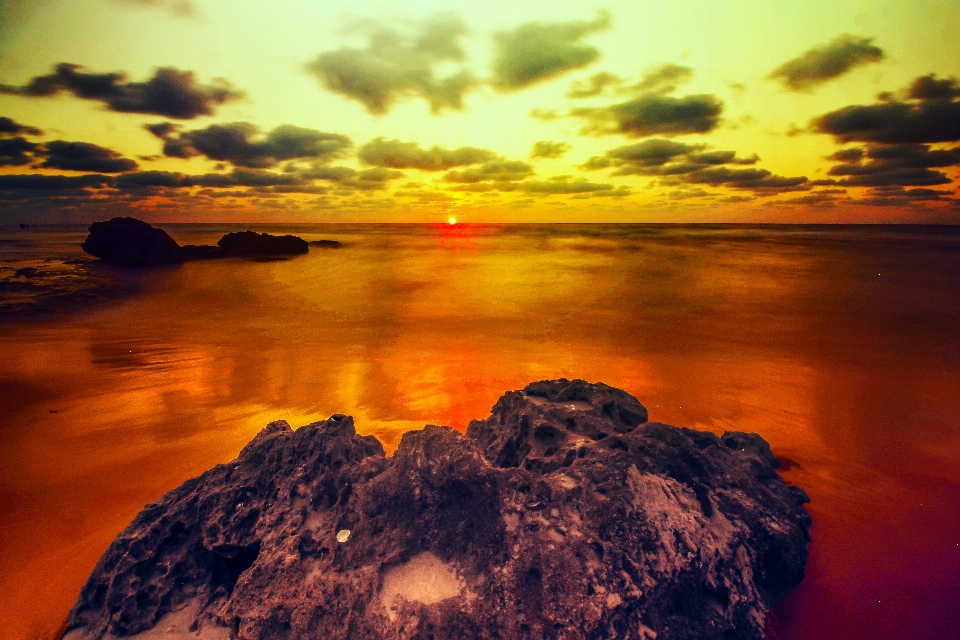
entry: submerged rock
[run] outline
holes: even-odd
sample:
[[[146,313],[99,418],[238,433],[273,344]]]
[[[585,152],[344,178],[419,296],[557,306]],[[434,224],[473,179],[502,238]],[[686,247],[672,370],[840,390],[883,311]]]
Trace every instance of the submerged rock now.
[[[226,256],[263,256],[301,254],[308,252],[309,246],[306,241],[296,236],[290,235],[276,236],[269,234],[250,231],[227,233],[218,241],[218,245]]]
[[[756,434],[727,433],[723,437],[647,421],[647,410],[631,395],[605,385],[563,380],[534,383],[500,398],[488,419],[472,422],[466,435],[446,427],[430,426],[406,433],[390,459],[375,438],[356,436],[352,418],[340,414],[294,431],[283,421],[268,424],[232,462],[215,467],[145,507],[102,556],[69,616],[67,640],[132,636],[157,628],[191,637],[253,639],[506,638],[761,639],[767,609],[802,580],[810,534],[805,492],[782,482],[768,444]]]
[[[185,259],[177,242],[164,231],[136,218],[128,217],[117,217],[108,221],[96,222],[89,227],[89,235],[80,246],[84,251],[106,262],[127,266],[138,267],[169,266],[182,263]]]
[[[308,242],[310,246],[315,246],[325,248],[341,248],[342,244],[340,241],[327,239],[321,239]]]

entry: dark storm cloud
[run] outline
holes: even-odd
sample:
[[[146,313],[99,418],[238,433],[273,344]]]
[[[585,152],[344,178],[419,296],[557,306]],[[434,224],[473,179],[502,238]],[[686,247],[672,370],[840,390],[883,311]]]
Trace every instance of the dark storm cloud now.
[[[214,107],[242,97],[243,93],[235,89],[226,80],[216,80],[211,84],[206,85],[197,83],[193,71],[184,71],[171,67],[158,68],[151,79],[145,82],[127,82],[124,73],[91,74],[82,72],[79,65],[60,63],[52,74],[35,77],[24,86],[0,85],[0,93],[33,97],[50,97],[65,91],[72,93],[78,98],[103,102],[110,110],[118,112],[152,114],[178,119],[191,119],[199,116],[212,114]]]
[[[642,93],[650,92],[657,93],[672,93],[679,85],[689,81],[692,77],[693,70],[689,67],[668,63],[650,69],[643,75],[638,83],[627,90]]]
[[[493,160],[497,155],[490,150],[472,147],[462,147],[455,149],[447,149],[436,146],[429,149],[422,149],[417,142],[405,142],[398,140],[388,140],[382,138],[377,138],[361,147],[358,153],[359,159],[366,164],[397,169],[417,169],[425,171],[439,171]]]
[[[0,137],[13,135],[18,136],[23,135],[38,136],[43,134],[43,130],[30,126],[21,124],[8,117],[0,117]]]
[[[955,79],[937,79],[933,74],[916,79],[906,91],[907,101],[898,101],[890,94],[881,94],[882,101],[869,105],[852,105],[818,116],[811,121],[809,128],[814,131],[831,135],[839,142],[860,142],[894,144],[947,142],[960,140],[960,101],[955,100],[960,96],[960,89]]]
[[[885,55],[882,49],[873,45],[873,39],[856,37],[848,34],[843,34],[826,44],[816,47],[785,63],[772,72],[769,77],[780,82],[787,88],[794,91],[808,91],[859,66],[884,60]]]
[[[500,160],[495,160],[476,167],[469,168],[462,171],[451,171],[443,176],[443,181],[458,183],[475,183],[483,181],[508,182],[522,180],[533,174],[532,166],[522,161]]]
[[[347,48],[322,53],[305,68],[318,78],[326,89],[362,103],[371,114],[380,115],[386,113],[395,103],[411,97],[419,97],[426,100],[435,114],[445,109],[462,110],[464,94],[479,84],[465,68],[443,78],[435,76],[434,66],[441,63],[461,63],[465,56],[458,39],[468,31],[465,24],[453,14],[441,14],[417,24],[413,33],[404,33],[383,25],[369,31],[367,47],[363,49]]]
[[[649,93],[626,102],[598,108],[577,108],[570,111],[571,116],[585,119],[588,123],[580,132],[584,135],[599,135],[621,134],[633,137],[644,137],[654,135],[664,135],[669,136],[708,132],[717,128],[724,105],[716,96],[707,94],[690,95],[680,98],[653,93]]]
[[[29,141],[20,136],[11,138],[0,138],[0,166],[18,166],[28,164],[34,160],[33,154],[43,149],[39,145]]]
[[[530,155],[531,159],[547,159],[560,157],[572,148],[570,144],[561,142],[543,141],[538,141],[533,146]]]
[[[622,146],[608,151],[602,156],[596,156],[589,159],[581,168],[587,170],[610,168],[617,169],[610,175],[639,175],[658,176],[688,174],[706,167],[725,164],[748,165],[755,164],[759,159],[756,155],[746,158],[738,157],[734,151],[705,151],[706,144],[691,145],[660,138],[654,138],[639,143]]]
[[[606,88],[622,84],[623,79],[616,75],[608,72],[600,72],[585,80],[578,80],[571,83],[569,92],[567,94],[567,98],[576,99],[594,97],[602,94]]]
[[[579,41],[589,34],[606,29],[610,26],[610,15],[603,11],[595,21],[574,21],[562,23],[532,22],[521,25],[514,30],[495,34],[496,52],[493,64],[493,86],[500,91],[518,90],[555,77],[572,70],[584,67],[598,59],[600,55],[599,50],[592,46],[583,44]]]
[[[343,156],[353,144],[347,136],[288,125],[280,125],[261,138],[259,128],[250,123],[240,122],[221,125],[211,125],[203,129],[182,132],[166,123],[147,125],[147,129],[164,140],[163,154],[172,157],[186,158],[198,155],[248,168],[269,168],[284,160],[302,159],[327,161]]]
[[[931,150],[927,144],[900,144],[898,145],[870,145],[865,149],[845,149],[837,152],[827,158],[841,163],[828,170],[828,175],[841,177],[837,184],[849,186],[929,186],[950,183],[951,179],[943,173],[932,169],[960,165],[960,147],[941,150]]]
[[[138,167],[137,163],[110,149],[89,143],[81,142],[70,142],[58,140],[45,143],[46,151],[46,158],[39,167],[82,172],[113,173],[132,171]]]

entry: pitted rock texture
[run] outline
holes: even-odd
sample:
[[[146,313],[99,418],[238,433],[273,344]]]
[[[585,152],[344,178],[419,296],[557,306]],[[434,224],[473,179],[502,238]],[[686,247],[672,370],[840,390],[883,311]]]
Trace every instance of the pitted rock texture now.
[[[388,459],[376,438],[356,436],[352,418],[340,415],[293,431],[284,421],[271,423],[230,464],[220,465],[149,504],[105,551],[68,619],[68,639],[146,636],[172,621],[190,619],[191,637],[259,639],[556,638],[761,639],[767,609],[801,581],[811,533],[804,492],[781,481],[768,445],[759,435],[731,432],[721,436],[646,421],[648,412],[633,396],[605,385],[563,380],[534,383],[500,398],[488,420],[472,422],[466,435],[442,426],[405,433],[395,454]]]

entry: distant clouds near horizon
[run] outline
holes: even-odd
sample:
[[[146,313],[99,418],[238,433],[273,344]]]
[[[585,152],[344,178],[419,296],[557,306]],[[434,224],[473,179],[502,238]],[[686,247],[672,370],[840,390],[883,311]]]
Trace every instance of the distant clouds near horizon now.
[[[156,218],[189,208],[214,218],[265,207],[298,220],[352,210],[352,215],[443,216],[456,209],[460,219],[509,217],[515,212],[584,212],[584,219],[630,219],[629,211],[661,211],[668,217],[748,204],[760,219],[823,217],[864,214],[885,219],[894,208],[905,218],[959,220],[955,185],[960,164],[960,137],[960,82],[952,73],[928,69],[897,87],[877,87],[873,99],[836,104],[837,89],[849,78],[890,63],[892,45],[871,36],[844,32],[816,40],[747,85],[737,77],[722,85],[692,62],[652,61],[630,75],[605,65],[605,45],[619,28],[617,8],[570,20],[536,19],[482,32],[455,10],[397,21],[355,20],[344,33],[351,44],[327,46],[300,63],[302,81],[363,109],[370,124],[342,127],[342,114],[324,109],[315,128],[273,119],[268,126],[223,114],[255,113],[259,87],[161,61],[144,75],[69,61],[48,62],[47,71],[16,82],[0,74],[0,108],[19,107],[0,117],[0,201],[9,216],[41,215],[52,207],[79,218],[101,217],[109,209]],[[72,138],[63,126],[50,127],[39,104],[53,100],[69,109],[72,101],[98,105],[101,113],[162,117],[134,125],[145,135],[131,149],[154,142],[153,152],[131,151],[123,144]],[[740,134],[757,128],[744,97],[781,91],[827,106],[779,133]],[[537,136],[522,146],[499,136],[485,144],[422,144],[415,132],[443,130],[445,119],[474,123],[488,108],[496,111],[481,126]],[[114,6],[161,11],[187,24],[211,19],[203,2],[109,0]],[[836,144],[833,150],[814,143],[771,145],[760,134],[794,140],[819,136]],[[790,148],[818,147],[826,150],[803,159]],[[524,106],[510,115],[495,106],[501,101]],[[390,131],[401,134],[362,137],[363,129]],[[38,105],[36,121],[23,118],[31,103]],[[490,53],[485,66],[477,47]],[[408,131],[402,120],[421,123]],[[591,178],[602,171],[610,180]]]

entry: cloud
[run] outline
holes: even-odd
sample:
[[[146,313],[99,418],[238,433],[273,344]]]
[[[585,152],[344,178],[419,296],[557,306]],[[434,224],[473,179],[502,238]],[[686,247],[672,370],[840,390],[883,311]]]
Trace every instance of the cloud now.
[[[473,193],[485,193],[494,191],[526,193],[532,195],[544,196],[561,195],[570,195],[574,197],[619,197],[629,195],[633,192],[627,187],[620,187],[607,183],[596,183],[580,178],[575,179],[567,174],[550,178],[544,181],[535,181],[531,180],[519,181],[480,182],[461,183],[447,189],[451,191]]]
[[[607,183],[594,183],[584,179],[575,179],[570,176],[558,176],[544,181],[528,181],[517,184],[518,190],[525,193],[544,195],[556,195],[589,194],[594,197],[601,196],[607,196],[616,197],[628,195],[632,192],[628,187],[620,187]]]
[[[269,168],[284,160],[305,159],[325,162],[343,156],[353,143],[347,136],[288,125],[280,125],[261,138],[259,128],[250,123],[239,122],[221,125],[217,124],[198,130],[182,131],[168,123],[145,125],[150,132],[164,140],[163,153],[170,157],[186,158],[198,155],[248,168]]]
[[[163,8],[169,11],[176,17],[189,17],[195,15],[196,10],[191,0],[114,0],[124,4]]]
[[[595,156],[579,167],[584,170],[615,169],[611,175],[628,175],[659,176],[661,184],[675,186],[683,184],[721,186],[736,189],[751,190],[759,194],[769,195],[777,192],[806,189],[810,186],[806,177],[786,177],[775,175],[765,169],[736,167],[757,164],[759,156],[740,157],[733,151],[709,151],[706,144],[687,144],[660,138],[655,138],[638,143],[622,146],[608,151],[602,156]]]
[[[417,169],[425,171],[441,171],[460,166],[465,166],[493,160],[498,156],[490,150],[472,147],[462,147],[455,149],[446,149],[436,146],[429,149],[422,149],[417,142],[403,142],[399,140],[387,140],[379,136],[359,149],[358,158],[366,164],[397,169]]]
[[[621,134],[633,137],[644,137],[654,135],[665,135],[669,136],[709,132],[718,126],[723,108],[723,103],[713,95],[706,94],[690,95],[679,98],[651,93],[626,102],[598,108],[577,108],[570,111],[570,116],[585,119],[588,124],[583,127],[580,134],[596,136],[614,134]]]
[[[547,141],[538,141],[533,146],[530,155],[531,159],[548,158],[557,158],[563,155],[573,147],[567,143]]]
[[[226,80],[218,79],[207,85],[197,83],[193,72],[167,67],[157,69],[153,77],[145,82],[127,82],[124,73],[93,74],[81,72],[82,66],[66,63],[56,65],[54,72],[48,75],[35,77],[23,86],[0,85],[0,93],[32,97],[49,97],[67,91],[82,99],[100,101],[114,112],[152,114],[178,119],[189,119],[212,114],[215,106],[243,97],[243,93],[233,88]]]
[[[46,175],[38,174],[6,174],[0,176],[0,192],[18,191],[22,190],[31,191],[60,191],[104,186],[110,184],[111,178],[105,175],[91,174],[76,176]]]
[[[725,186],[730,188],[752,190],[756,192],[777,192],[794,190],[809,181],[806,177],[787,177],[774,175],[769,170],[754,168],[738,169],[722,166],[716,166],[697,170],[684,176],[684,181],[691,184],[707,184],[713,186]]]
[[[579,42],[583,37],[610,27],[610,15],[606,12],[602,12],[595,21],[574,21],[562,23],[532,22],[521,25],[514,30],[495,34],[496,52],[493,64],[493,86],[500,91],[512,91],[521,89],[588,65],[599,58],[599,49]]]
[[[856,67],[883,60],[885,55],[882,49],[873,45],[873,39],[856,37],[844,33],[828,43],[811,49],[800,56],[785,63],[772,72],[768,78],[780,81],[787,89],[800,92],[807,92],[828,81],[844,74]]]
[[[664,94],[674,92],[679,85],[689,81],[692,77],[693,70],[689,67],[668,63],[650,69],[644,74],[639,82],[625,91],[642,93],[647,92],[662,93]]]
[[[560,118],[562,116],[555,110],[536,108],[531,110],[528,115],[533,118],[543,121],[552,121]]]
[[[616,86],[622,83],[623,79],[616,75],[608,72],[600,72],[583,81],[578,80],[571,83],[567,97],[573,99],[593,97],[600,95],[609,87]]]
[[[938,80],[931,74],[916,79],[906,91],[907,97],[912,101],[898,101],[888,94],[882,96],[883,101],[869,105],[852,105],[815,117],[808,127],[813,131],[832,135],[839,142],[861,142],[886,144],[929,143],[960,141],[960,101],[955,100],[960,96],[960,90],[955,79]]]
[[[470,72],[462,68],[457,72],[442,78],[435,76],[434,66],[443,63],[461,63],[465,55],[459,44],[459,38],[467,32],[465,24],[453,14],[440,14],[415,25],[413,33],[403,33],[381,25],[368,33],[368,43],[366,49],[346,48],[322,53],[306,67],[307,71],[316,76],[326,89],[362,103],[371,114],[378,115],[385,114],[396,103],[412,97],[419,97],[427,100],[434,115],[445,109],[462,110],[463,96],[478,84]]]
[[[668,193],[668,198],[672,200],[684,200],[694,198],[713,197],[717,194],[712,193],[700,188],[693,189],[677,190]]]
[[[11,138],[0,138],[0,166],[15,166],[26,165],[33,161],[33,154],[41,149],[40,145],[31,142],[20,136]]]
[[[445,182],[465,183],[474,183],[485,181],[505,182],[522,180],[533,174],[533,166],[521,161],[501,160],[495,160],[484,164],[479,167],[475,167],[460,171],[450,171],[442,177]]]
[[[34,127],[18,123],[8,117],[0,117],[0,137],[15,135],[23,135],[38,136],[43,134],[43,131]]]
[[[352,190],[356,189],[368,191],[385,189],[390,181],[406,177],[403,172],[382,167],[377,167],[360,171],[348,167],[315,165],[310,168],[296,171],[301,178],[313,180],[318,179],[333,183],[341,190]]]
[[[956,194],[952,191],[923,188],[905,189],[900,186],[880,186],[871,189],[866,196],[855,200],[855,204],[882,207],[916,207],[925,202],[948,202],[955,205],[959,200],[948,197]]]
[[[932,168],[960,165],[960,147],[950,149],[932,150],[926,144],[901,144],[897,145],[869,145],[865,149],[857,148],[840,150],[827,158],[840,162],[828,171],[828,175],[841,177],[836,183],[846,186],[869,186],[873,187],[890,186],[930,186],[950,183],[951,179],[943,173]]]
[[[745,165],[755,164],[759,159],[756,155],[745,158],[738,157],[734,151],[706,151],[707,145],[703,144],[690,145],[661,138],[654,138],[638,143],[622,146],[608,151],[602,156],[594,156],[580,167],[585,170],[594,170],[608,168],[617,169],[610,175],[635,175],[660,176],[688,174],[705,167],[728,164]]]
[[[907,90],[907,97],[913,99],[926,101],[931,100],[935,101],[940,100],[951,100],[960,97],[960,83],[956,78],[952,78],[937,79],[935,74],[929,74],[915,79]]]
[[[89,143],[81,142],[70,142],[58,140],[45,143],[47,157],[39,167],[83,172],[114,173],[132,171],[138,167],[137,163],[110,149]]]

